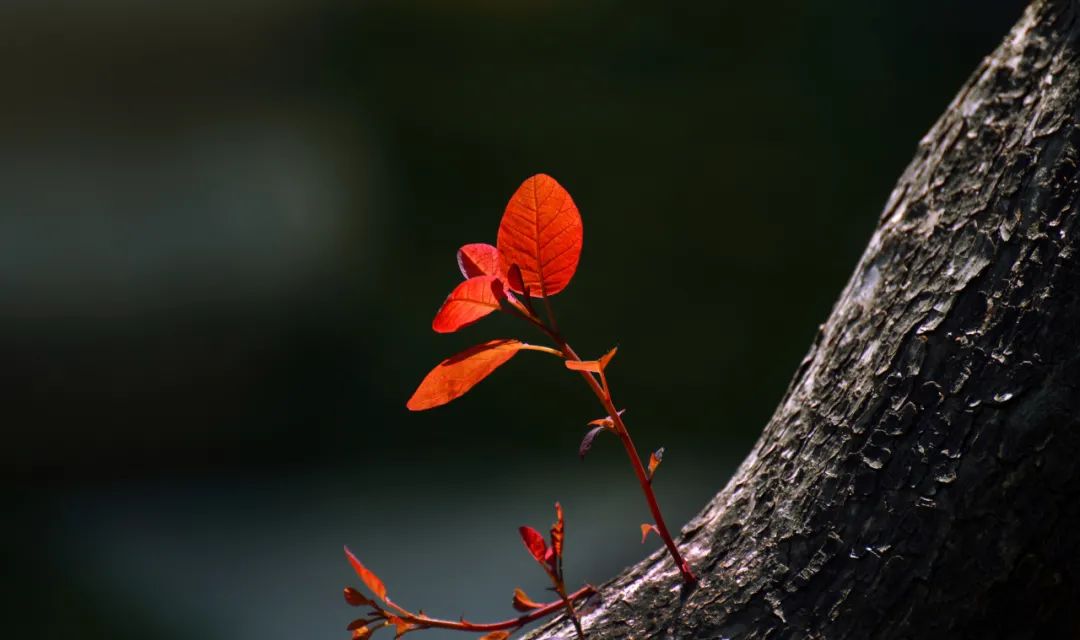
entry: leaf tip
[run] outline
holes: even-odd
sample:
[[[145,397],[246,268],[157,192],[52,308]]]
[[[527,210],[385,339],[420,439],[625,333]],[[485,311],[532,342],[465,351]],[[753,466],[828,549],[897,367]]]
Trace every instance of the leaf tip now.
[[[374,603],[371,600],[362,595],[359,591],[352,587],[345,587],[343,593],[345,601],[351,606],[357,607]]]
[[[563,555],[563,551],[565,526],[563,510],[560,503],[556,501],[555,505],[556,517],[556,521],[551,527],[550,531],[551,549],[554,553],[554,557],[561,559]]]
[[[661,447],[651,454],[648,464],[648,474],[650,481],[654,475],[656,470],[662,461],[664,453],[664,448]]]
[[[520,588],[515,588],[512,603],[515,610],[523,612],[527,612],[544,606],[534,601]]]

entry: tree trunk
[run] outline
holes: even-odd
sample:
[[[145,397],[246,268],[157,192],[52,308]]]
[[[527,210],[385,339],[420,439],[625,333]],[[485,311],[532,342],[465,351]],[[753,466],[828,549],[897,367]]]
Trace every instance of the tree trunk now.
[[[669,557],[660,550],[604,586],[584,624],[589,639],[608,638],[1080,638],[1080,228],[1077,205],[1080,198],[1080,1],[1036,0],[999,48],[984,61],[926,137],[889,199],[868,248],[755,447],[727,485],[684,529],[680,545],[703,582],[687,594]],[[564,621],[554,621],[535,637],[573,637]]]

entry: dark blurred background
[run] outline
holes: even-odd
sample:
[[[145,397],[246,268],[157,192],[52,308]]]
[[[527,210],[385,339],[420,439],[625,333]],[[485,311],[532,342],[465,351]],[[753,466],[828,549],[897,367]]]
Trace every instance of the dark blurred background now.
[[[667,447],[656,487],[672,525],[684,523],[724,483],[766,422],[873,230],[880,208],[922,136],[975,67],[1020,15],[1021,0],[736,2],[240,0],[171,2],[10,0],[0,5],[0,349],[4,404],[4,620],[20,637],[260,639],[346,637],[342,585],[358,583],[341,556],[349,543],[402,602],[445,616],[506,617],[515,585],[543,599],[543,578],[516,538],[518,524],[547,528],[556,498],[568,510],[567,570],[572,582],[601,582],[658,545],[637,540],[646,509],[617,442],[600,438],[585,464],[575,454],[586,421],[600,414],[581,382],[543,355],[524,353],[462,400],[426,414],[410,414],[403,404],[428,368],[458,349],[492,337],[534,337],[508,319],[492,318],[451,337],[432,334],[429,321],[458,276],[453,253],[464,242],[493,241],[504,204],[523,178],[544,170],[569,188],[584,215],[585,244],[578,275],[554,305],[572,344],[589,356],[620,345],[611,377],[641,450]]]

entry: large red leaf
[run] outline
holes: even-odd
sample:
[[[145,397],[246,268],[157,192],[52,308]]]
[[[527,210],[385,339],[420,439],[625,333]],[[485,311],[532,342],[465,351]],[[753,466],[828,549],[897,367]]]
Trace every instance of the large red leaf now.
[[[428,373],[407,403],[408,410],[417,411],[424,410],[445,404],[463,395],[479,382],[511,358],[525,345],[520,341],[509,339],[497,339],[474,346],[445,360]]]
[[[446,299],[434,318],[432,325],[433,330],[439,333],[450,333],[473,323],[500,308],[500,300],[505,297],[501,281],[495,276],[487,275],[472,277],[459,284]]]
[[[457,257],[459,268],[465,278],[471,278],[483,275],[497,276],[503,279],[503,270],[501,264],[501,257],[497,248],[489,244],[483,243],[473,243],[464,245],[458,250]]]
[[[524,282],[533,297],[543,297],[553,295],[565,288],[576,271],[583,243],[583,228],[579,212],[569,193],[550,176],[539,174],[528,178],[517,190],[508,203],[498,231],[497,244],[507,269],[515,263],[520,268]]]

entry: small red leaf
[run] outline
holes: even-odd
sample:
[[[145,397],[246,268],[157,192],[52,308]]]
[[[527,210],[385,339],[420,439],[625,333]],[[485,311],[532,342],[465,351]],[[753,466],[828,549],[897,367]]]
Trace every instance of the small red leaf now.
[[[386,588],[380,579],[363,565],[346,546],[344,549],[346,557],[353,568],[368,589],[381,600],[386,601]]]
[[[664,453],[664,448],[662,447],[650,455],[650,459],[648,465],[648,473],[650,480],[653,476],[657,468],[662,461]]]
[[[519,532],[526,547],[535,560],[542,564],[544,563],[547,546],[543,537],[538,531],[531,527],[527,526],[520,526]]]
[[[560,504],[556,501],[555,506],[557,516],[556,521],[551,527],[550,532],[551,548],[554,550],[555,556],[561,559],[563,554],[564,530],[565,530],[563,510]]]
[[[614,421],[611,416],[606,416],[606,417],[598,419],[593,420],[587,423],[589,425],[606,427],[607,428],[614,428]],[[617,415],[621,417],[625,413],[626,409],[622,409],[617,411]]]
[[[508,631],[501,630],[489,633],[479,638],[478,640],[505,640],[512,634]]]
[[[351,587],[345,587],[344,592],[344,598],[349,605],[356,607],[366,605],[374,605],[375,603],[355,589]]]
[[[523,284],[529,288],[533,297],[544,297],[554,295],[565,288],[576,271],[583,243],[583,227],[578,209],[567,191],[552,177],[539,173],[525,180],[511,198],[505,210],[497,236],[497,245],[506,266],[517,264],[522,272]],[[519,293],[525,292],[523,288],[514,290]]]
[[[461,272],[466,279],[485,275],[498,277],[504,280],[501,263],[501,259],[498,249],[490,244],[482,243],[473,243],[462,246],[457,253],[457,261]]]
[[[477,276],[460,283],[446,299],[434,318],[432,326],[433,330],[439,333],[450,333],[469,325],[500,308],[500,301],[505,297],[501,281],[495,276]]]
[[[510,266],[507,272],[507,276],[506,280],[512,291],[525,292],[525,285],[523,279],[521,270],[518,265],[515,264]]]
[[[515,588],[513,599],[513,607],[518,611],[525,612],[540,608],[544,605],[537,603],[529,598],[523,590],[519,588]]]
[[[659,537],[660,536],[659,532],[656,527],[652,524],[642,524],[641,527],[642,538],[641,541],[643,545],[650,531],[654,533]]]
[[[564,362],[567,369],[578,371],[585,371],[595,373],[600,373],[602,369],[600,362],[595,360],[589,361],[580,361],[568,359]]]
[[[397,616],[389,615],[386,619],[389,623],[394,625],[396,630],[395,638],[399,638],[409,631],[413,630],[416,626]]]
[[[551,546],[546,548],[544,556],[543,563],[547,565],[551,568],[552,573],[555,573],[557,570],[557,558],[554,550]]]
[[[372,629],[368,627],[361,627],[353,630],[352,636],[352,640],[364,640],[368,638],[372,633]]]
[[[428,373],[407,403],[408,410],[417,411],[424,410],[445,404],[461,396],[511,358],[525,345],[520,341],[508,339],[497,339],[474,346],[445,360]]]
[[[579,455],[582,460],[585,456],[591,448],[593,441],[598,434],[608,428],[610,428],[604,425],[596,426],[589,430],[585,435],[579,446]]]
[[[346,628],[346,630],[353,631],[357,629],[365,626],[369,624],[374,621],[374,619],[368,618],[362,618],[352,621]]]
[[[611,350],[606,354],[597,360],[582,361],[566,360],[564,365],[569,369],[579,371],[586,371],[594,373],[601,373],[607,366],[617,351],[617,347]]]

